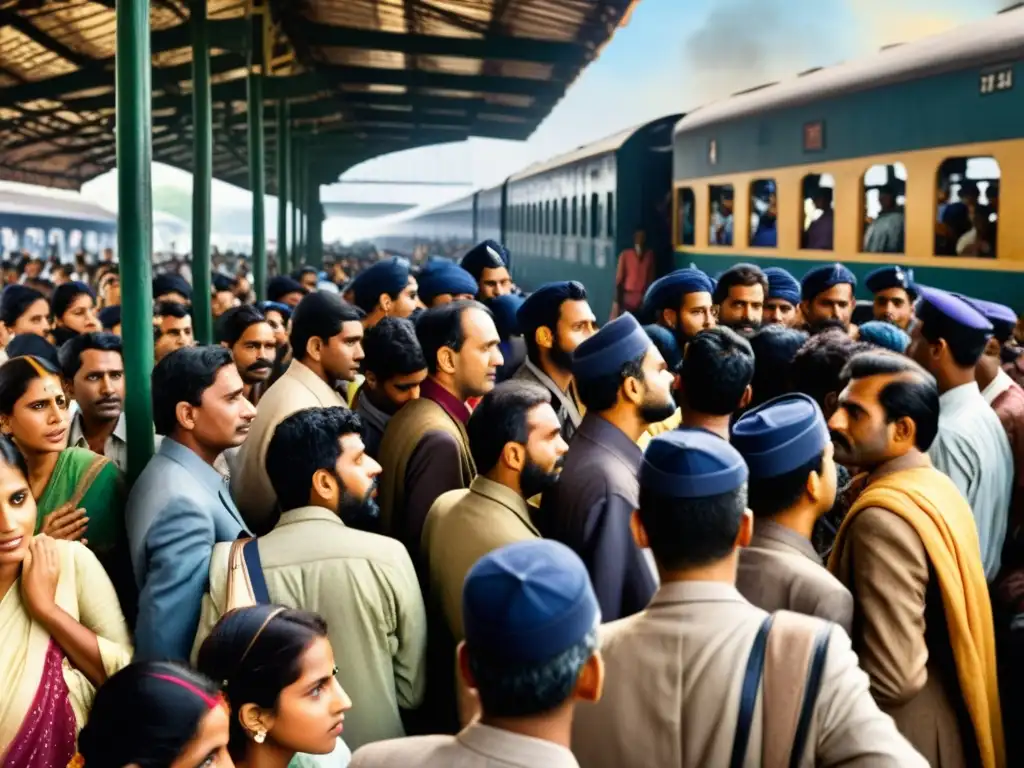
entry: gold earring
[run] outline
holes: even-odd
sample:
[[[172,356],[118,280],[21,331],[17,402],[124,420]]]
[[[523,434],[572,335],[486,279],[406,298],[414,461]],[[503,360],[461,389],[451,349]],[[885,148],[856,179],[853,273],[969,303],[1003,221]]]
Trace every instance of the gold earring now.
[[[262,728],[258,729],[252,739],[258,744],[263,744],[265,740],[266,736],[266,732]]]

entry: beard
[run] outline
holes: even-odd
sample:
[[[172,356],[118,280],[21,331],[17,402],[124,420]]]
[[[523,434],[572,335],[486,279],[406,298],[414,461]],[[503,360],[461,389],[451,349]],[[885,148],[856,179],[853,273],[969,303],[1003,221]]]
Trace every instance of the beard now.
[[[816,335],[831,330],[839,330],[844,332],[848,332],[848,324],[836,318],[827,318],[815,321],[808,324],[809,334]]]
[[[346,490],[339,501],[338,505],[337,514],[346,526],[366,532],[378,533],[380,508],[373,497],[373,493],[377,487],[377,481],[373,485],[362,498],[355,495]]]
[[[559,458],[554,467],[551,471],[547,471],[534,462],[528,459],[520,475],[520,487],[522,495],[525,499],[529,499],[554,487],[559,481],[564,460],[564,456]]]
[[[743,320],[735,321],[725,321],[719,320],[720,324],[746,337],[750,336],[757,332],[761,327],[763,323]]]
[[[555,338],[554,344],[548,353],[552,364],[562,371],[571,371],[572,361],[572,351],[568,351],[562,347],[559,339]]]
[[[666,402],[645,401],[640,408],[640,415],[644,422],[648,424],[654,424],[662,422],[674,415],[677,408],[675,401],[670,397]]]

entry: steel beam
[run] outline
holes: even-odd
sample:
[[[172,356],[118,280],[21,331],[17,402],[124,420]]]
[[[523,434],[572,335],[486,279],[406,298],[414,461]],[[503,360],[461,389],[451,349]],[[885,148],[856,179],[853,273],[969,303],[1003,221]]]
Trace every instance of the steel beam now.
[[[291,236],[290,243],[290,252],[291,256],[290,263],[293,269],[301,265],[301,246],[299,228],[299,213],[302,196],[302,185],[301,162],[302,152],[301,137],[293,135],[290,150],[291,163],[289,181],[290,197],[292,204],[291,208],[290,229]]]
[[[287,274],[290,270],[289,260],[288,217],[290,152],[289,108],[288,101],[281,99],[278,106],[277,157],[278,231],[277,255],[278,269],[279,274]]]
[[[253,286],[258,300],[266,300],[267,266],[265,211],[265,159],[262,63],[257,55],[251,54],[250,59],[250,69],[248,77],[248,108],[247,112],[249,167],[249,185],[252,195]],[[251,16],[250,20],[254,40],[259,41],[261,26],[259,16]],[[261,46],[253,45],[256,51],[261,50]]]
[[[193,104],[193,143],[192,250],[193,318],[197,342],[204,345],[213,343],[213,322],[211,310],[211,264],[210,245],[211,233],[213,148],[209,45],[207,30],[207,0],[190,0],[190,23],[192,30]]]

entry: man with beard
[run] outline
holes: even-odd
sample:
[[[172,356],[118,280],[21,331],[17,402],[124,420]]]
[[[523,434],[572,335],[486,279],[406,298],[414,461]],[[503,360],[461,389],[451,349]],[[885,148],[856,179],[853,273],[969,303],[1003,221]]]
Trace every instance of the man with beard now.
[[[277,351],[276,337],[273,330],[262,313],[252,305],[242,305],[228,310],[219,317],[216,324],[216,336],[220,345],[230,350],[244,385],[244,396],[257,406],[272,371]]]
[[[576,280],[544,284],[530,295],[517,313],[518,324],[526,342],[527,358],[512,378],[541,385],[548,391],[560,423],[562,437],[568,443],[581,423],[584,411],[571,373],[572,355],[579,344],[592,336],[597,330],[596,318],[588,303],[586,288]]]
[[[852,314],[856,304],[854,294],[857,282],[855,275],[846,267],[839,263],[810,269],[804,276],[801,283],[801,312],[808,329],[813,334],[825,328],[835,325],[841,326],[844,331],[850,332]]]
[[[768,267],[763,271],[768,280],[768,291],[763,310],[762,318],[765,325],[775,324],[791,327],[796,324],[798,316],[796,311],[800,301],[800,283],[786,270],[780,267]]]
[[[830,423],[837,461],[866,471],[866,484],[842,522],[828,567],[853,594],[856,614],[851,639],[876,701],[933,767],[979,765],[988,768],[1005,765],[992,614],[975,522],[969,505],[949,478],[933,466],[927,455],[940,429],[940,397],[936,380],[910,359],[884,350],[857,354],[842,372],[845,385]]]
[[[728,327],[719,327],[699,333],[687,347],[680,369],[679,387],[676,394],[682,415],[682,424],[689,428],[701,428],[729,441],[729,429],[733,414],[746,408],[751,400],[755,360],[750,342]]]
[[[643,609],[655,591],[654,571],[632,538],[629,519],[638,502],[638,472],[643,456],[637,442],[649,425],[669,418],[676,409],[671,390],[674,377],[657,348],[631,314],[625,313],[578,346],[573,356],[572,372],[587,412],[567,454],[562,480],[544,495],[539,527],[546,537],[560,540],[578,553],[587,566],[606,621],[611,621]]]
[[[344,407],[302,409],[284,419],[277,427],[267,451],[267,471],[283,512],[272,531],[249,544],[257,553],[271,603],[318,614],[327,622],[329,642],[336,650],[337,675],[349,696],[361,704],[346,715],[344,741],[353,750],[366,743],[405,735],[400,711],[419,707],[425,690],[427,625],[424,606],[411,560],[399,541],[357,529],[377,509],[373,498],[381,468],[363,449],[360,418]],[[232,543],[216,546],[209,569],[209,592],[202,600],[202,616],[192,658],[226,608]]]
[[[768,279],[759,267],[749,264],[737,264],[724,272],[718,279],[712,298],[718,309],[718,323],[742,333],[749,334],[757,330],[762,322],[764,304],[769,290]]]
[[[904,269],[899,266],[885,266],[870,272],[865,279],[865,285],[873,293],[873,313],[875,320],[887,322],[909,332],[914,314],[914,303],[918,296],[917,288],[913,281],[913,271]]]
[[[643,304],[644,312],[652,322],[659,324],[675,334],[680,350],[700,331],[715,327],[716,321],[713,309],[712,295],[715,283],[703,272],[695,268],[683,268],[675,271],[655,281],[646,292]]]

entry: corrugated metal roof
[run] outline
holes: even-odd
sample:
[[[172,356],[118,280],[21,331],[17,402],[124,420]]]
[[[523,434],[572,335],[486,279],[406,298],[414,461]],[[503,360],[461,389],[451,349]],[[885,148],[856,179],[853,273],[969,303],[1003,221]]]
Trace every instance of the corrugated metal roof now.
[[[302,141],[316,153],[315,172],[325,184],[358,162],[386,152],[477,136],[523,139],[531,133],[628,15],[636,0],[256,0],[269,4],[274,26],[269,26],[269,64],[264,85],[268,162],[273,169],[277,102],[286,98]],[[63,0],[59,2],[0,0],[0,179],[72,188],[114,167],[114,88],[115,0]],[[247,0],[208,0],[215,129],[214,168],[218,178],[245,186],[248,182],[246,100],[247,63],[252,37]],[[151,0],[154,113],[154,159],[191,170],[191,60],[188,0]]]

